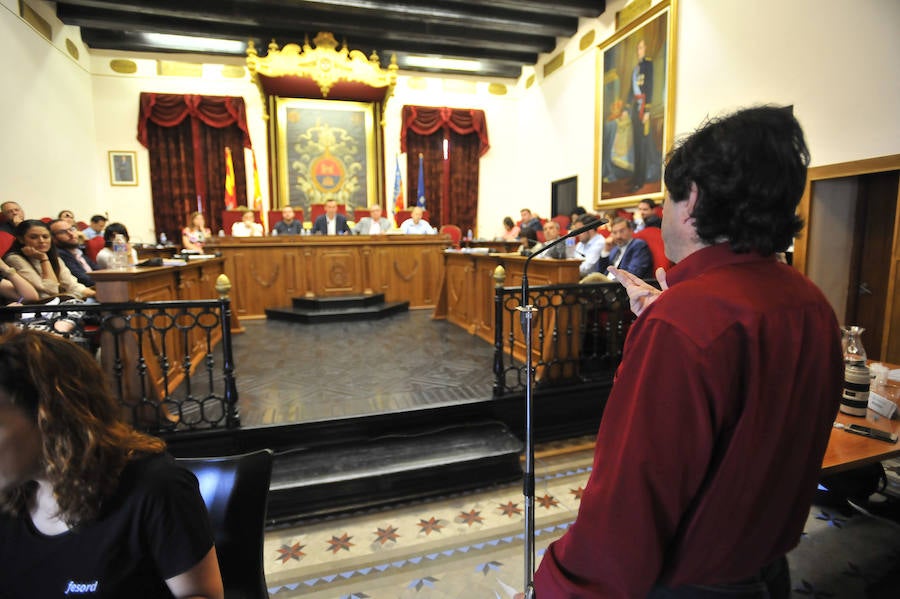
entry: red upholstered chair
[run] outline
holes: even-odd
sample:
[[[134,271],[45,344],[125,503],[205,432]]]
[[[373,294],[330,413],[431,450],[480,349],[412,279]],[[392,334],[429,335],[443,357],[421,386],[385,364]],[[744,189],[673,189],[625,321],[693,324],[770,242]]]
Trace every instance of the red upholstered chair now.
[[[10,249],[15,240],[14,236],[4,231],[0,231],[0,257],[6,254]]]
[[[462,235],[462,230],[456,225],[448,224],[440,226],[439,235],[449,237],[453,242],[455,248],[459,248]]]
[[[399,227],[403,222],[411,217],[411,209],[405,209],[395,212],[395,218],[396,226]],[[429,214],[428,210],[423,210],[423,219],[430,223]]]
[[[353,213],[353,220],[358,223],[362,218],[371,217],[371,211],[369,208],[357,207],[359,208],[354,208]]]
[[[98,236],[86,241],[85,253],[92,261],[96,261],[97,254],[105,246],[105,240],[103,236]]]
[[[565,215],[558,215],[551,218],[551,220],[555,222],[559,225],[560,229],[560,234],[563,235],[567,233],[571,220],[569,216]]]
[[[77,221],[75,226],[79,231],[83,231],[89,227],[90,226],[86,223],[82,221]]]
[[[325,214],[324,203],[317,204],[310,204],[310,216],[309,220],[314,223],[317,218]],[[338,203],[337,206],[339,214],[346,216],[347,214],[347,208],[345,204]]]
[[[51,217],[42,217],[40,220],[45,223],[48,224],[51,222],[52,222],[53,218]]]
[[[653,271],[660,267],[667,269],[674,264],[666,257],[664,245],[661,235],[661,229],[654,227],[647,227],[640,231],[635,233],[634,237],[644,240],[647,244],[653,258]]]

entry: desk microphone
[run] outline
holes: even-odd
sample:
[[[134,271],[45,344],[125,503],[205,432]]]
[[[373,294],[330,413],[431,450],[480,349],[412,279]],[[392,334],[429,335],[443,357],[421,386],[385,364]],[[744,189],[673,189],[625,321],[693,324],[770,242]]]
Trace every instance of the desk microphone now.
[[[523,474],[524,516],[525,531],[524,538],[524,569],[525,573],[524,588],[526,599],[533,599],[534,595],[533,581],[535,554],[535,529],[534,507],[535,486],[532,378],[532,321],[535,308],[528,304],[529,285],[527,276],[528,266],[533,258],[570,238],[596,228],[606,223],[607,219],[591,219],[588,223],[550,242],[528,256],[523,267],[521,305],[519,307],[526,347],[526,365],[525,464]]]

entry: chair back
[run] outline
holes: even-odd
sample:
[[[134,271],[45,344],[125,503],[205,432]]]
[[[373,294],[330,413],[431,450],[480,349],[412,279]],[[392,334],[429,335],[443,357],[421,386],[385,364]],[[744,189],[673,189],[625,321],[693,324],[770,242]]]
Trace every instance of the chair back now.
[[[273,461],[273,452],[267,448],[246,454],[216,457],[178,459],[178,463],[194,473],[198,480],[201,493],[208,512],[214,535],[217,555],[224,586],[226,598],[263,599],[268,597],[264,573],[263,548],[267,501]]]
[[[224,231],[226,235],[231,235],[232,226],[236,223],[242,220],[245,210],[223,210],[221,214],[221,229]],[[260,211],[258,210],[254,210],[255,222],[262,224]]]
[[[665,249],[660,229],[655,227],[647,227],[635,233],[633,237],[641,239],[647,243],[653,259],[653,271],[660,267],[667,269],[674,264],[665,256]]]
[[[324,203],[314,203],[310,205],[310,221],[314,223],[317,218],[325,214]],[[347,208],[346,204],[338,203],[337,206],[337,213],[342,215],[347,216]]]
[[[442,236],[446,235],[453,241],[454,247],[459,248],[462,235],[461,229],[456,225],[450,224],[446,224],[441,226],[438,234]]]
[[[85,253],[90,260],[95,262],[98,253],[105,245],[105,238],[101,235],[90,239],[86,242]]]
[[[571,220],[569,216],[565,215],[555,215],[551,220],[555,222],[559,225],[561,235],[567,233]]]
[[[82,231],[86,230],[89,226],[89,224],[83,221],[77,221],[75,225],[78,230]]]
[[[0,258],[4,255],[9,251],[15,240],[15,236],[4,231],[0,231]]]
[[[275,225],[283,220],[282,209],[278,209],[276,210],[269,210],[267,215],[268,219],[268,225],[270,230],[274,229]],[[304,218],[304,212],[301,207],[294,208],[295,219],[303,224]]]
[[[407,219],[411,218],[412,209],[397,210],[394,216],[396,225],[398,227]],[[429,213],[427,210],[423,210],[423,214],[422,219],[430,223],[429,217]]]

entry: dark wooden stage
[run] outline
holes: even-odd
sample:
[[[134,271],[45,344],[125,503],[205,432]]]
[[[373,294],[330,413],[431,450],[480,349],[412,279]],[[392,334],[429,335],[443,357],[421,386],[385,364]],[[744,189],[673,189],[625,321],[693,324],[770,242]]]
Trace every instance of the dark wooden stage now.
[[[491,400],[493,346],[445,321],[431,320],[432,310],[414,310],[379,320],[325,323],[308,325],[271,320],[244,320],[242,325],[246,332],[232,337],[241,420],[244,427],[289,424],[412,410],[439,405]]]

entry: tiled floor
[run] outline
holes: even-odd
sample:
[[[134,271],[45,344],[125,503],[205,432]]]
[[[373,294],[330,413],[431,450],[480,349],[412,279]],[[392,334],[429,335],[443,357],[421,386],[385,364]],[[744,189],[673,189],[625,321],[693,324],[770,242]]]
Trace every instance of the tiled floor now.
[[[388,510],[323,521],[269,532],[265,542],[266,576],[271,596],[277,599],[293,597],[375,599],[400,598],[510,598],[523,587],[523,499],[520,485],[515,484]],[[812,506],[800,544],[789,555],[794,598],[866,597],[865,588],[900,563],[900,525],[894,522],[860,515],[847,515],[819,506]],[[576,516],[580,495],[590,473],[592,450],[585,449],[537,459],[536,528],[537,561],[550,542],[561,536]],[[900,459],[888,465],[900,470]],[[573,446],[590,440],[581,439],[571,442]]]

